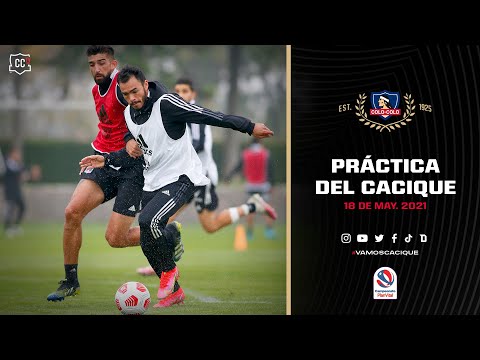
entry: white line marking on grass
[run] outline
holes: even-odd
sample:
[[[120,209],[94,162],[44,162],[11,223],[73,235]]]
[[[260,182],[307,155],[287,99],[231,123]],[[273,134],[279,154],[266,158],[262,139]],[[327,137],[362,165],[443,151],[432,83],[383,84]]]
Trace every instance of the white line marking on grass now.
[[[196,291],[189,289],[183,288],[184,292],[187,294],[192,296],[196,298],[202,302],[209,303],[220,303],[224,301],[222,301],[214,297],[212,297],[206,296]]]
[[[199,301],[205,303],[219,303],[242,304],[270,304],[277,303],[277,301],[274,302],[270,301],[246,300],[230,300],[224,301],[214,297],[208,296],[197,291],[192,289],[182,288],[186,294],[195,298]],[[0,281],[12,281],[16,282],[20,281],[29,282],[38,282],[39,278],[15,276],[4,276],[0,275]],[[116,285],[120,286],[122,282],[119,281],[100,279],[89,279],[87,282],[105,285]],[[42,281],[54,284],[57,283],[57,278],[46,278],[41,278]],[[147,286],[147,288],[151,287],[152,285],[146,281],[142,282]]]
[[[273,302],[265,301],[223,301],[216,298],[215,297],[207,296],[197,291],[190,289],[183,288],[184,292],[189,295],[192,296],[197,299],[201,302],[208,303],[232,303],[245,304],[249,303],[262,304],[270,304]]]

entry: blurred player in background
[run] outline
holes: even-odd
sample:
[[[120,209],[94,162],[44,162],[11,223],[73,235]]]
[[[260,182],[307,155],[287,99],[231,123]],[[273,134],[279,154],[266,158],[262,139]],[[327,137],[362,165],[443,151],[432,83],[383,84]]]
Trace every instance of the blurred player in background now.
[[[80,287],[77,272],[80,248],[82,243],[82,222],[86,215],[103,203],[115,198],[113,210],[108,223],[105,235],[106,239],[110,246],[117,248],[139,245],[138,228],[130,228],[140,208],[140,203],[144,181],[143,176],[143,166],[142,157],[132,159],[132,164],[128,167],[112,165],[97,169],[88,169],[81,173],[81,178],[65,210],[65,220],[63,236],[63,244],[65,279],[60,281],[60,285],[56,291],[48,295],[47,300],[52,301],[60,301],[69,296],[73,296],[79,293]],[[113,48],[108,45],[92,45],[87,48],[86,53],[91,74],[95,83],[92,89],[92,93],[98,118],[99,133],[91,144],[95,154],[105,154],[136,146],[136,141],[132,138],[124,138],[128,132],[124,115],[124,110],[128,104],[122,95],[117,82],[118,70]],[[167,236],[170,241],[175,242],[180,241],[180,235],[175,222],[167,230]],[[167,92],[166,88],[158,83],[150,82],[152,90],[163,94]]]
[[[23,232],[20,226],[23,220],[26,208],[22,188],[22,184],[27,181],[36,181],[40,179],[41,175],[41,168],[37,165],[33,165],[28,169],[24,164],[21,149],[17,147],[12,147],[9,152],[5,161],[4,184],[5,211],[4,226],[5,235],[10,238]]]
[[[0,148],[0,177],[4,177],[2,176],[4,175],[6,170],[5,161],[3,154]]]
[[[217,167],[212,155],[212,134],[210,125],[193,123],[186,123],[191,136],[192,144],[202,163],[203,174],[210,179],[210,183],[204,186],[195,187],[194,193],[187,203],[174,214],[169,220],[171,223],[193,200],[201,224],[206,232],[211,233],[218,231],[222,228],[238,221],[240,217],[246,216],[255,212],[260,213],[266,213],[272,221],[276,218],[276,213],[273,207],[264,201],[261,196],[252,194],[245,204],[216,212],[218,205],[218,197],[216,191],[216,187],[218,183],[218,172]],[[190,104],[195,104],[196,94],[192,80],[188,78],[180,78],[176,81],[174,91]],[[137,268],[137,273],[147,276],[156,274],[151,266]]]
[[[230,173],[227,177],[229,180],[235,173],[242,172],[246,182],[245,189],[249,197],[253,194],[260,194],[267,202],[269,200],[273,184],[273,163],[271,160],[269,150],[262,145],[259,139],[254,138],[249,146],[242,152],[242,156],[238,164]],[[273,226],[273,221],[271,217],[265,217],[266,224],[264,236],[269,239],[273,239],[277,236]],[[252,241],[254,230],[254,213],[248,215],[247,220],[247,238]]]
[[[178,268],[172,257],[172,244],[166,239],[165,230],[169,218],[185,204],[194,193],[196,186],[206,186],[211,182],[203,173],[202,164],[192,145],[186,123],[206,124],[233,129],[259,138],[270,137],[274,133],[263,124],[254,123],[244,117],[227,115],[187,103],[177,94],[166,94],[154,101],[148,95],[149,83],[140,69],[132,66],[125,66],[120,72],[118,79],[122,93],[129,105],[125,110],[125,118],[130,132],[138,142],[143,153],[145,183],[143,188],[142,211],[139,217],[140,231],[140,243],[144,254],[160,280],[157,296],[160,301],[153,307],[167,307],[184,301],[185,295],[177,280],[179,276]],[[100,168],[107,166],[128,166],[132,158],[124,152],[113,152],[109,154],[94,155],[83,158],[80,162],[81,172],[91,167]]]

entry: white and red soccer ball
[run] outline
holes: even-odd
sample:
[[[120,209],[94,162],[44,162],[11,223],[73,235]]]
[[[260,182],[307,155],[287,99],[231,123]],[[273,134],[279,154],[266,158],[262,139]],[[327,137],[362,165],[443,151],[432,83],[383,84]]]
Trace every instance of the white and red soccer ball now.
[[[150,302],[150,294],[146,286],[139,282],[131,281],[133,282],[128,282],[119,287],[115,295],[115,303],[119,311],[124,315],[142,315],[148,309]]]

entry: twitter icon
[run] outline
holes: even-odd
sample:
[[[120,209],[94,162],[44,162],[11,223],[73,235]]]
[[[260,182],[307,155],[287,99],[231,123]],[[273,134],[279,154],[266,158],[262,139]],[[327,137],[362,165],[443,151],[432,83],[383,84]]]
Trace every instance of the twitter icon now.
[[[378,235],[375,235],[375,242],[381,242],[383,239],[384,235],[382,234]]]

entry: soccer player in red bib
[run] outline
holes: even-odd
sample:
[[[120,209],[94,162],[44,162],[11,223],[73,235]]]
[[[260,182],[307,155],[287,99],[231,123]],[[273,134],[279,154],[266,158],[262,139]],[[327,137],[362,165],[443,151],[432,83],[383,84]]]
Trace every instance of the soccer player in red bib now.
[[[105,235],[106,239],[110,246],[120,248],[139,245],[138,228],[130,228],[139,210],[144,183],[143,172],[143,157],[130,158],[131,166],[107,166],[103,168],[88,169],[81,174],[81,178],[65,210],[65,219],[63,235],[63,244],[65,279],[60,281],[60,285],[56,291],[48,295],[47,300],[52,301],[60,301],[69,296],[73,296],[79,293],[80,286],[77,274],[79,254],[82,243],[82,222],[86,215],[101,204],[115,198],[113,210],[108,223]],[[88,47],[86,53],[91,74],[95,83],[92,89],[92,93],[98,118],[98,134],[91,144],[95,155],[104,155],[121,150],[126,152],[126,147],[136,146],[136,142],[132,136],[124,138],[129,132],[125,121],[124,110],[128,104],[119,89],[117,80],[118,70],[113,47],[106,45],[93,45]],[[180,241],[179,224],[173,223],[166,228],[165,237],[173,243]],[[150,91],[168,93],[167,89],[157,82],[150,82]]]

